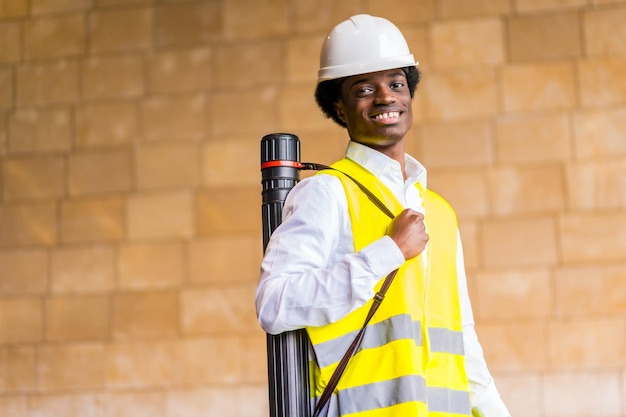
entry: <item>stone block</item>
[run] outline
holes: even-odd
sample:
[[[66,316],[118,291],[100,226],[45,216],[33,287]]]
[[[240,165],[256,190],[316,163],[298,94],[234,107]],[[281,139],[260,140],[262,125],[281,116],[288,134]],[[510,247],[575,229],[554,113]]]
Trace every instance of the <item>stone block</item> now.
[[[285,47],[285,77],[289,83],[296,83],[305,82],[312,83],[316,82],[319,65],[319,55],[310,52],[320,50],[322,43],[318,34],[313,35],[306,35],[295,37],[290,37],[286,42]],[[310,93],[308,99],[312,100]]]
[[[623,104],[626,103],[626,81],[622,71],[626,62],[626,57],[607,56],[581,61],[577,61],[578,69],[578,79],[580,99],[582,106],[587,107],[594,107]]]
[[[22,26],[20,22],[14,21],[7,21],[0,23],[0,39],[4,39],[0,44],[0,62],[5,63],[15,63],[20,61],[22,57],[21,43],[22,35]],[[0,17],[2,12],[0,5]]]
[[[246,87],[278,84],[285,77],[283,59],[286,47],[283,42],[268,40],[234,44],[226,44],[217,48],[217,74],[216,83],[218,88],[229,89],[236,87]],[[255,71],[249,71],[252,67]]]
[[[620,314],[612,317],[597,317],[556,320],[551,321],[549,327],[550,362],[553,369],[564,370],[585,370],[617,368],[623,365],[626,354],[626,334],[624,330],[624,321]]]
[[[428,119],[434,121],[446,121],[485,117],[495,115],[498,111],[498,101],[496,87],[496,76],[494,71],[484,69],[476,70],[468,69],[468,70],[437,73],[430,75],[428,85],[425,85],[422,91],[426,93],[426,111]]]
[[[9,346],[0,348],[0,367],[3,371],[0,374],[0,391],[4,394],[9,393],[30,392],[36,389],[35,368],[35,349],[30,346]],[[17,414],[8,413],[4,413],[2,402],[0,402],[0,414],[7,416],[14,416]]]
[[[62,157],[52,156],[44,156],[42,157],[26,157],[11,159],[6,159],[2,165],[2,173],[4,180],[3,197],[5,201],[21,200],[28,199],[40,199],[62,197],[65,193],[65,162]]]
[[[561,167],[558,163],[549,165],[536,165],[520,167],[511,166],[491,169],[488,174],[488,194],[491,199],[492,212],[496,215],[501,215],[559,213],[565,206],[565,196],[563,186],[564,180]]]
[[[518,415],[523,415],[527,417],[543,417],[542,407],[536,405],[541,404],[542,392],[542,381],[540,375],[534,374],[521,373],[517,374],[502,373],[493,375],[496,385],[501,396],[508,409],[513,414]]]
[[[482,323],[477,326],[477,333],[483,349],[486,362],[492,372],[522,373],[541,372],[548,369],[548,354],[547,325],[544,320],[526,320],[521,322],[501,324],[497,323],[486,324]]]
[[[43,330],[42,305],[40,298],[30,297],[22,297],[18,298],[10,298],[0,300],[0,344],[34,343],[42,341]]]
[[[149,64],[150,75],[149,79],[150,83],[150,91],[156,93],[193,92],[207,90],[212,87],[214,78],[213,71],[214,58],[212,49],[207,47],[196,47],[198,48],[168,50],[156,53],[150,57]]]
[[[81,148],[106,147],[111,147],[133,143],[138,141],[140,137],[139,114],[138,106],[133,101],[115,101],[113,102],[98,102],[85,104],[78,107],[76,113],[76,145]]]
[[[128,199],[127,210],[128,237],[132,240],[158,238],[188,238],[193,236],[195,227],[194,223],[193,202],[192,196],[189,192],[176,191],[172,192],[163,192],[147,194],[135,194]]]
[[[24,55],[27,60],[61,57],[76,56],[84,54],[86,50],[86,19],[84,13],[67,13],[69,14],[55,15],[28,19],[24,25]]]
[[[257,320],[253,301],[256,285],[231,285],[227,287],[201,287],[184,290],[181,294],[181,307],[182,313],[181,320],[183,334],[189,335],[209,334],[213,335],[238,334],[245,334],[259,327]],[[242,302],[248,299],[252,302]]]
[[[441,21],[434,24],[432,29],[433,61],[433,66],[439,69],[466,68],[470,67],[495,66],[503,64],[505,59],[504,38],[504,30],[500,19],[495,17],[466,20],[455,20]]]
[[[143,101],[141,111],[144,139],[148,141],[194,141],[203,139],[205,131],[205,118],[207,109],[205,96],[198,94],[171,96],[153,96]],[[242,115],[238,112],[238,117]]]
[[[455,168],[488,165],[492,163],[494,159],[493,150],[494,146],[491,127],[488,123],[481,121],[473,121],[469,122],[428,124],[418,126],[422,139],[422,158],[425,165],[429,168]]]
[[[573,66],[566,62],[558,62],[554,63],[524,64],[510,66],[503,69],[502,74],[502,81],[504,110],[508,113],[568,109],[575,107],[576,103],[576,86]]]
[[[443,19],[462,18],[469,18],[490,15],[505,15],[511,12],[512,6],[508,0],[474,0],[470,2],[465,0],[441,0],[438,5],[440,14]]]
[[[230,336],[221,336],[223,337],[185,339],[176,345],[176,363],[177,383],[186,386],[193,386],[210,384],[215,385],[223,385],[234,384],[243,380],[246,373],[244,358],[245,352],[242,338]],[[208,358],[220,358],[217,360],[205,360]]]
[[[75,102],[78,97],[78,66],[76,62],[72,60],[56,60],[43,63],[35,63],[21,66],[17,68],[16,85],[16,92],[17,104],[22,105],[31,105]]]
[[[109,298],[105,295],[84,295],[80,296],[58,296],[46,299],[45,306],[45,325],[46,340],[51,341],[105,340],[109,337],[110,319]]]
[[[555,11],[567,9],[575,9],[586,6],[588,2],[587,0],[518,0],[516,4],[516,10],[521,13],[530,13],[542,11],[548,11],[550,10]]]
[[[102,413],[99,397],[95,394],[76,392],[74,393],[66,391],[53,392],[46,394],[33,395],[28,398],[28,407],[30,413],[38,416],[72,416],[81,415],[85,410],[98,416]]]
[[[269,407],[269,393],[266,384],[258,385],[252,386],[242,386],[236,389],[234,394],[235,396],[235,402],[238,412],[237,416],[262,417],[265,415],[263,410],[267,410]]]
[[[46,0],[32,0],[32,4],[31,8],[33,14],[45,14],[59,12],[63,12],[88,9],[91,5],[91,0],[52,0],[54,1]]]
[[[528,319],[549,319],[553,311],[553,282],[550,270],[538,268],[522,269],[497,269],[481,270],[476,274],[477,296],[473,303],[476,316],[481,320],[493,320],[502,319],[511,322],[518,322]]]
[[[557,317],[572,317],[610,315],[619,315],[623,310],[623,304],[626,297],[626,266],[619,264],[617,265],[584,265],[558,268],[555,272],[555,286],[554,284],[556,313]]]
[[[115,295],[112,302],[113,332],[113,337],[117,339],[134,339],[150,337],[170,337],[178,335],[179,319],[179,301],[177,292],[157,292],[143,293],[126,293]]]
[[[605,210],[626,208],[626,167],[626,157],[615,159],[573,163],[567,165],[566,189],[570,207],[579,210]]]
[[[556,233],[557,221],[551,217],[529,217],[510,219],[501,219],[488,220],[483,224],[482,233],[483,238],[482,247],[484,265],[491,267],[532,266],[545,266],[556,265],[559,258],[557,250],[557,237]]]
[[[469,168],[451,170],[447,168],[429,170],[428,187],[432,190],[439,194],[449,202],[461,218],[473,218],[485,216],[489,211],[489,201],[488,190],[483,171],[479,169]]]
[[[13,417],[28,417],[28,410],[27,395],[17,396],[0,397],[0,414]],[[0,13],[2,10],[0,5],[0,7]],[[4,0],[6,2],[10,0]]]
[[[158,46],[167,46],[206,43],[219,39],[222,26],[220,17],[219,2],[216,0],[211,0],[198,3],[164,3],[159,5],[157,11],[156,41]]]
[[[248,336],[244,337],[243,343],[244,349],[243,368],[245,371],[242,380],[251,384],[260,384],[265,387],[268,376],[267,335],[259,326],[258,330],[250,332]]]
[[[21,17],[26,17],[29,13],[29,3],[25,2],[16,1],[10,0],[0,0],[0,17],[4,18]]]
[[[6,108],[14,106],[14,92],[16,89],[14,81],[14,69],[7,67],[3,68],[0,68],[0,108]]]
[[[495,145],[497,161],[503,164],[530,163],[566,161],[574,154],[572,143],[572,130],[570,126],[570,121],[566,114],[558,113],[554,114],[544,114],[533,116],[515,116],[501,118],[496,121],[495,130]]]
[[[620,8],[602,9],[585,11],[583,15],[584,23],[584,34],[587,51],[590,56],[626,56],[626,29],[623,24],[626,19],[626,8],[622,7]]]
[[[57,248],[51,252],[51,259],[50,266],[51,282],[50,289],[53,294],[71,294],[104,293],[114,290],[116,286],[116,280],[117,270],[115,266],[117,260],[115,247],[102,245],[80,246]]]
[[[152,8],[145,6],[134,6],[123,8],[103,8],[94,10],[90,15],[90,33],[89,39],[90,45],[89,50],[92,52],[101,52],[139,50],[143,50],[151,48],[154,28],[153,13]]]
[[[385,4],[374,0],[365,0],[366,5],[365,8],[366,12],[375,16],[383,16],[393,22],[400,27],[403,24],[412,24],[420,22],[430,21],[434,19],[436,15],[437,6],[435,0],[419,0],[410,2],[406,2],[401,0],[395,0]]]
[[[348,17],[362,12],[362,8],[359,0],[346,0],[339,2],[331,0],[318,0],[314,1],[308,0],[295,0],[290,4],[293,4],[292,17],[290,21],[294,26],[298,33],[314,33],[316,32],[325,34],[331,30],[333,24],[338,23]],[[315,50],[317,50],[321,47],[322,39],[318,37],[319,43]]]
[[[579,159],[611,158],[615,156],[622,156],[626,155],[626,142],[623,137],[623,132],[626,131],[626,110],[618,108],[616,109],[590,110],[576,113],[573,118],[574,134],[574,144],[575,156]]]
[[[57,220],[57,204],[53,201],[35,201],[37,202],[14,204],[4,204],[0,209],[0,247],[4,247],[27,246],[31,245],[40,246],[49,246],[57,243],[57,233],[58,229]]]
[[[102,150],[74,153],[69,158],[69,169],[68,178],[69,194],[73,196],[79,196],[120,192],[126,192],[131,190],[133,185],[132,168],[132,157],[130,149],[123,149]]]
[[[604,370],[596,370],[585,372],[555,372],[543,375],[542,402],[546,415],[557,415],[567,417],[581,417],[591,415],[618,416],[622,413],[620,409],[621,397],[621,377],[619,372]]]
[[[145,289],[150,290],[162,288],[176,288],[185,282],[184,249],[180,243],[150,243],[141,244],[134,244],[122,245],[119,249],[118,271],[119,275],[118,281],[120,289],[127,290]]]
[[[260,139],[240,137],[242,138],[222,138],[222,141],[213,141],[208,143],[204,146],[201,154],[202,158],[202,183],[209,187],[240,187],[253,186],[259,184],[261,180],[260,167]]]
[[[211,283],[215,284],[242,283],[258,283],[259,269],[262,256],[262,240],[261,236],[245,235],[237,236],[220,236],[194,241],[189,244],[188,251],[190,282],[195,283]]]
[[[134,417],[165,417],[165,408],[164,403],[165,393],[157,391],[149,391],[145,392],[111,392],[103,396],[103,402],[104,416],[109,417],[126,417],[131,415]]]
[[[622,261],[626,252],[626,215],[622,212],[606,212],[600,213],[592,212],[590,213],[574,213],[561,215],[558,222],[559,232],[559,241],[560,257],[565,264],[581,262]]]
[[[200,183],[201,153],[198,146],[194,144],[158,144],[137,147],[135,151],[135,176],[138,188],[143,190],[173,188],[180,187],[195,187]]]
[[[583,37],[578,13],[564,11],[557,13],[535,14],[512,17],[508,19],[507,24],[509,59],[514,63],[543,60],[570,58],[576,58],[581,56],[583,52],[582,41]]]
[[[324,116],[314,100],[313,91],[316,89],[312,83],[299,83],[286,86],[279,90],[278,95],[275,99],[277,106],[276,125],[281,127],[279,131],[293,132],[301,134],[307,132],[318,132],[333,126],[334,122]],[[263,122],[267,127],[267,131],[250,132],[249,137],[253,134],[260,138],[266,133],[277,130],[273,129],[269,129],[269,125],[272,120],[270,119]]]
[[[196,198],[196,209],[197,233],[202,236],[210,236],[228,234],[242,234],[261,233],[261,224],[259,217],[261,200],[260,195],[261,191],[260,187],[232,188],[234,189],[219,188],[208,191],[200,192]]]
[[[81,389],[98,389],[103,387],[103,367],[105,349],[102,344],[93,344],[52,345],[41,347],[38,352],[37,377],[39,391],[51,391]]]
[[[217,140],[223,136],[244,135],[249,136],[256,135],[259,139],[268,132],[276,131],[277,121],[277,111],[274,107],[279,98],[279,92],[276,86],[259,86],[258,88],[242,91],[235,95],[229,92],[218,92],[212,94],[210,105],[210,118],[211,122],[209,133]]]
[[[86,99],[117,98],[128,98],[140,96],[146,92],[145,67],[144,61],[141,56],[129,55],[117,55],[109,56],[105,55],[85,59],[81,65],[81,89],[82,97]]]
[[[92,197],[90,198],[73,199],[62,202],[60,223],[61,233],[61,241],[65,243],[80,243],[113,242],[121,240],[125,235],[125,199],[118,197]]]
[[[69,150],[72,144],[73,131],[72,122],[73,115],[70,107],[61,106],[43,108],[31,107],[19,108],[9,114],[9,131],[10,135],[8,143],[10,153],[35,152],[45,152],[61,150]]]
[[[222,31],[226,40],[255,39],[282,36],[287,35],[290,25],[290,18],[289,13],[288,0],[266,0],[262,8],[255,7],[255,0],[243,0],[236,2],[228,2],[223,5],[222,14],[222,20],[223,24]]]
[[[107,345],[104,374],[105,378],[105,386],[108,390],[125,391],[151,388],[170,387],[174,379],[174,349],[171,343],[158,341],[150,342],[120,342]]]
[[[179,389],[169,392],[166,397],[166,412],[168,417],[202,417],[208,415],[216,415],[235,416],[238,408],[237,399],[235,396],[236,386],[221,386],[205,387],[199,386]]]
[[[44,250],[36,249],[14,249],[0,252],[0,265],[2,265],[2,279],[0,279],[0,295],[39,294],[43,294],[47,292],[49,281],[48,273],[49,263],[49,256]]]

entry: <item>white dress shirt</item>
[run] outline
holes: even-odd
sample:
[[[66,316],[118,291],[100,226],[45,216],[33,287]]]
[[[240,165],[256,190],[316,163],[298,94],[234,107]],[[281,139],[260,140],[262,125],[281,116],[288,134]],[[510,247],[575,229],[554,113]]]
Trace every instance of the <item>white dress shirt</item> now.
[[[378,281],[403,264],[405,260],[399,248],[389,236],[382,237],[355,253],[346,195],[340,180],[332,175],[316,175],[302,180],[289,192],[283,208],[283,221],[272,234],[265,251],[256,298],[257,316],[262,327],[267,333],[276,334],[309,326],[320,326],[335,322],[370,300],[374,294],[373,288]],[[468,294],[461,241],[459,236],[457,256],[458,285],[462,314],[466,369],[474,415],[482,417],[507,417],[509,413],[501,399],[486,364],[474,328],[473,314]],[[426,190],[426,170],[416,159],[405,155],[405,180],[399,163],[383,154],[355,142],[350,142],[345,155],[370,171],[390,189],[403,206],[424,213],[423,203],[415,184],[419,183]]]

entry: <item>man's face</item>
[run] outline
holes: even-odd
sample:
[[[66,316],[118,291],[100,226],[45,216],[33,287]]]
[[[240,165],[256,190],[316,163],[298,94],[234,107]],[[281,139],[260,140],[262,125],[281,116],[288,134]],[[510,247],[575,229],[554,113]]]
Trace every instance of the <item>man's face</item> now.
[[[336,105],[337,114],[346,123],[348,131],[352,140],[379,150],[387,148],[400,142],[412,126],[412,101],[405,73],[402,69],[394,69],[348,77],[342,84],[339,99]]]

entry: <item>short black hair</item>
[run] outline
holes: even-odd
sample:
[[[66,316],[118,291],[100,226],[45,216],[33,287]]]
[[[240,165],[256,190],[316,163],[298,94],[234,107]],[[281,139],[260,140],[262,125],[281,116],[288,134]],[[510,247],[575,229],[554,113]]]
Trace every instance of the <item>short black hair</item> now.
[[[317,85],[315,93],[315,100],[325,116],[333,120],[334,122],[343,127],[347,127],[345,123],[338,116],[335,110],[335,104],[338,100],[342,82],[349,77],[344,77],[342,78],[323,81]],[[415,92],[421,76],[420,72],[417,67],[412,66],[402,68],[406,75],[411,98],[413,98]]]

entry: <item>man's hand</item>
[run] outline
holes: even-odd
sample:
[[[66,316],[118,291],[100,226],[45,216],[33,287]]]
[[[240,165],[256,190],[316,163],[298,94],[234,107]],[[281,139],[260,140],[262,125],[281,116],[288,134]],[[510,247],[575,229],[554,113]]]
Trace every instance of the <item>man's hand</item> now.
[[[388,228],[387,233],[394,241],[398,246],[402,252],[406,260],[410,259],[420,254],[425,248],[429,238],[425,228],[424,217],[421,213],[411,209],[406,209],[394,218]]]

